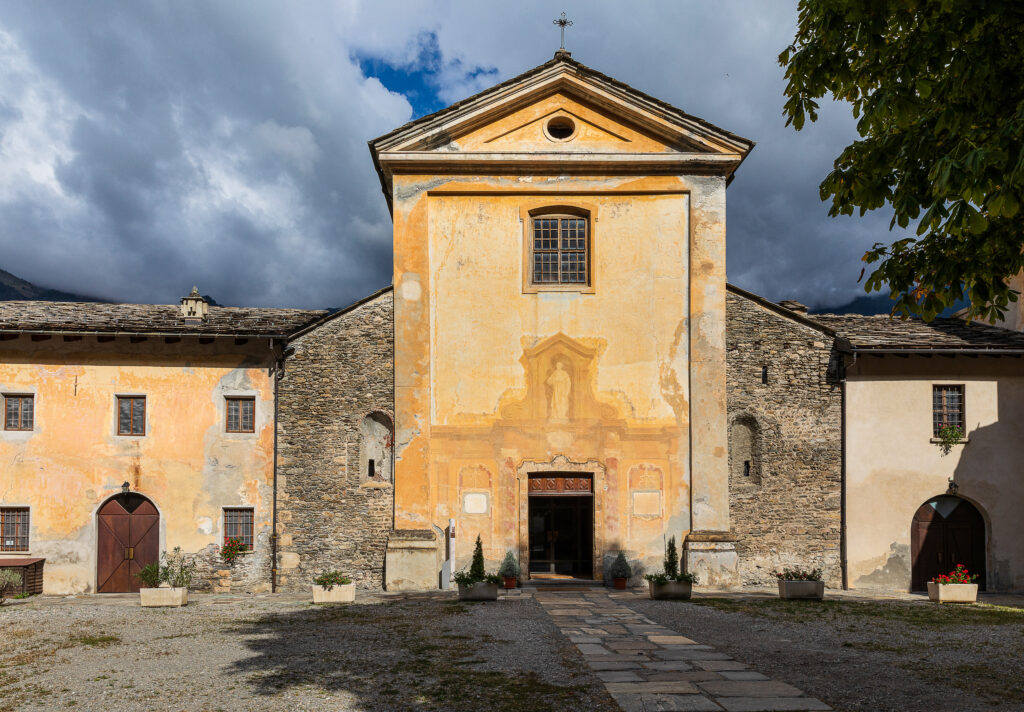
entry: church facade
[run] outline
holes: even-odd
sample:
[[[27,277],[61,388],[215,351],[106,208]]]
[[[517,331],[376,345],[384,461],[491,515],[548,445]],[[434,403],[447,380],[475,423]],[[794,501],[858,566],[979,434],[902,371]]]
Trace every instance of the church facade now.
[[[880,317],[813,315],[796,302],[774,303],[726,282],[726,187],[754,144],[596,72],[561,51],[549,63],[369,143],[394,224],[393,285],[338,311],[223,308],[190,294],[179,306],[0,302],[0,534],[0,567],[45,558],[44,592],[56,594],[137,590],[136,569],[176,546],[199,557],[201,589],[306,591],[316,573],[338,569],[365,589],[428,590],[450,586],[452,573],[467,566],[478,536],[491,571],[509,550],[520,560],[524,578],[603,579],[614,555],[625,551],[637,582],[660,567],[669,536],[680,542],[685,568],[711,588],[770,584],[781,567],[820,568],[829,587],[915,591],[955,559],[978,572],[988,590],[1024,591],[1019,438],[1013,435],[1024,398],[1024,333],[948,319],[927,324]],[[248,552],[230,565],[218,554],[225,537],[244,537]],[[943,455],[937,433],[952,423],[965,435]]]

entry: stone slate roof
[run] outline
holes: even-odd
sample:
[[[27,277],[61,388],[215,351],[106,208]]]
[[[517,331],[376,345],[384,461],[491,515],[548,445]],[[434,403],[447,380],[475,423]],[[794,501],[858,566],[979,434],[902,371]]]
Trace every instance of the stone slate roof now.
[[[203,323],[186,324],[178,305],[167,305],[34,301],[0,301],[0,332],[52,332],[128,334],[179,334],[257,336],[281,336],[291,333],[324,316],[327,312],[323,310],[252,308],[209,306],[208,317]]]
[[[1024,350],[1024,333],[976,322],[969,322],[955,318],[937,318],[929,323],[919,319],[907,319],[891,318],[887,315],[857,315],[811,314],[809,318],[832,330],[858,350],[979,350]]]

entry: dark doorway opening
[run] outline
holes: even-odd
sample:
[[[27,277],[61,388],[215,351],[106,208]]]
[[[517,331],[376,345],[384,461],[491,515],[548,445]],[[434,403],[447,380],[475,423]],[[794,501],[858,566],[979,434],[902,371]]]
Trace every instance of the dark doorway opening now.
[[[151,501],[138,493],[123,493],[115,496],[103,504],[97,515],[97,593],[138,592],[141,586],[137,576],[142,567],[159,560],[159,513]]]
[[[591,475],[575,473],[542,473],[530,476],[529,497],[529,570],[531,574],[553,574],[588,579],[593,577],[593,529],[594,513]]]
[[[938,575],[950,573],[958,564],[963,564],[970,573],[978,575],[979,590],[985,590],[986,559],[985,526],[982,514],[969,502],[953,495],[943,495],[929,500],[917,510],[913,520],[911,536],[912,576],[912,591],[926,590],[928,582]]]

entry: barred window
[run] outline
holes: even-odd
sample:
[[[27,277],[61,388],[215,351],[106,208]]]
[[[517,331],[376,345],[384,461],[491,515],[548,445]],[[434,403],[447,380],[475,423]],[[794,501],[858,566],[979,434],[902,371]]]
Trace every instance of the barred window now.
[[[253,530],[254,512],[252,508],[224,508],[224,533],[225,539],[236,538],[240,540],[248,550],[253,550]]]
[[[1,552],[29,551],[29,508],[0,508],[0,547]]]
[[[145,420],[146,400],[145,396],[117,396],[118,408],[118,435],[127,435],[138,436],[145,435],[146,431]]]
[[[544,215],[533,217],[532,257],[532,283],[536,285],[590,285],[590,270],[588,228],[588,220],[582,216],[562,215]]]
[[[228,397],[226,405],[226,431],[230,433],[255,433],[254,423],[255,401],[254,397]]]
[[[941,428],[948,426],[953,426],[959,428],[961,432],[965,434],[964,385],[934,385],[933,390],[933,436],[938,438]]]
[[[34,425],[34,397],[30,395],[4,395],[4,430],[32,430]]]

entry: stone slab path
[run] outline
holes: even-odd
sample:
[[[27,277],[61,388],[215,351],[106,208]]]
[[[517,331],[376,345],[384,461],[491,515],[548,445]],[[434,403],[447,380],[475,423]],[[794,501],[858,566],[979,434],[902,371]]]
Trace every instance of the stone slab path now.
[[[737,712],[831,710],[829,706],[788,684],[772,680],[725,654],[657,624],[623,604],[615,595],[596,589],[586,592],[537,591],[535,597],[559,628],[576,646],[624,712],[720,711]]]

